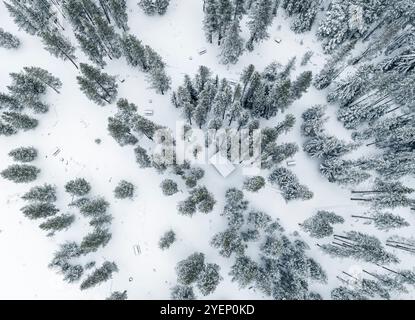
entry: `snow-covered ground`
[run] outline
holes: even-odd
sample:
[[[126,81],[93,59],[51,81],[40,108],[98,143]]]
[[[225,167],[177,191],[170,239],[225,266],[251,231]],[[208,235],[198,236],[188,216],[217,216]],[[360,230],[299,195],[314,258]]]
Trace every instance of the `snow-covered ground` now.
[[[207,261],[220,264],[224,279],[209,299],[258,299],[265,298],[262,294],[246,289],[241,289],[227,277],[232,260],[223,258],[208,244],[214,233],[226,228],[226,221],[220,214],[223,207],[224,192],[231,186],[242,187],[243,176],[240,169],[224,180],[211,165],[205,165],[206,174],[200,183],[213,192],[217,201],[214,211],[206,215],[200,213],[191,218],[177,214],[176,204],[187,195],[181,192],[171,197],[163,197],[159,184],[164,177],[151,169],[140,169],[136,163],[132,147],[120,147],[107,133],[107,117],[115,113],[115,105],[101,107],[88,100],[79,90],[76,80],[77,73],[71,64],[55,58],[43,49],[40,40],[17,29],[4,6],[0,4],[0,25],[20,38],[23,46],[17,51],[0,49],[0,91],[4,91],[9,82],[9,72],[19,72],[24,66],[37,66],[48,70],[63,81],[61,94],[49,93],[46,100],[53,106],[49,112],[41,117],[39,128],[8,138],[0,138],[0,169],[13,163],[6,153],[15,147],[32,145],[38,149],[40,156],[34,164],[42,170],[40,177],[31,184],[19,185],[0,179],[0,299],[103,299],[115,290],[127,290],[130,299],[169,299],[169,289],[176,283],[175,264],[195,251],[205,252]],[[203,15],[201,1],[189,0],[172,0],[166,15],[150,17],[143,14],[134,1],[129,1],[129,24],[132,32],[156,50],[167,63],[167,72],[172,78],[172,87],[177,88],[186,72],[192,76],[200,65],[205,65],[222,77],[238,79],[242,69],[252,62],[259,71],[274,60],[284,64],[295,55],[299,61],[307,50],[316,52],[306,67],[297,66],[295,74],[305,70],[319,71],[325,60],[319,43],[314,36],[314,31],[299,36],[290,31],[288,19],[278,15],[270,29],[271,38],[257,46],[252,53],[245,53],[237,64],[226,67],[218,63],[218,47],[206,43],[202,25]],[[25,218],[19,210],[24,204],[20,197],[32,186],[47,182],[58,186],[58,207],[65,208],[70,200],[63,190],[65,182],[79,176],[91,181],[93,194],[103,196],[111,202],[110,213],[115,217],[111,229],[113,238],[107,247],[99,250],[95,256],[98,265],[105,260],[115,261],[120,269],[107,283],[87,291],[80,291],[79,286],[66,284],[60,275],[47,267],[59,244],[67,240],[79,240],[88,228],[87,223],[80,218],[67,232],[62,232],[51,238],[38,228],[36,223]],[[301,230],[297,225],[319,209],[330,209],[344,217],[347,223],[335,227],[336,233],[358,229],[378,236],[384,242],[387,236],[394,233],[380,233],[372,226],[367,226],[349,216],[361,213],[366,210],[350,200],[350,190],[328,182],[318,172],[318,163],[301,151],[295,155],[296,166],[291,168],[314,193],[313,200],[286,202],[274,189],[267,187],[256,194],[245,192],[252,208],[260,209],[277,218],[288,232],[298,231],[311,247],[309,254],[321,263],[328,275],[328,285],[316,285],[316,290],[328,299],[330,290],[340,282],[336,277],[343,271],[354,272],[366,264],[350,259],[334,259],[322,253],[315,244],[331,240],[316,241]],[[126,80],[119,84],[119,95],[138,105],[140,113],[149,108],[154,109],[154,121],[174,129],[176,122],[183,118],[170,103],[169,94],[164,96],[156,94],[145,80],[145,75],[127,66],[124,60],[110,62],[105,71]],[[326,104],[326,92],[310,88],[307,94],[293,104],[288,111],[297,117],[297,125],[281,140],[302,144],[299,127],[301,123],[300,116],[305,109],[316,104]],[[138,186],[137,196],[132,200],[116,200],[113,191],[118,182],[125,178]],[[340,138],[350,139],[350,135],[335,118],[335,109],[328,106],[330,120],[326,125],[327,130]],[[169,250],[161,251],[158,247],[159,237],[170,228],[176,231],[178,240]],[[136,256],[132,250],[137,243],[143,252]],[[280,120],[280,116],[263,123],[270,126]],[[411,227],[399,230],[400,235],[411,234]],[[409,210],[402,210],[401,215],[411,221]],[[410,256],[404,254],[404,261],[410,266]],[[206,47],[207,53],[201,56],[197,52]],[[62,151],[56,156],[52,155],[58,147]],[[101,144],[94,143],[97,138],[103,139]],[[283,40],[278,44],[274,41],[276,37]],[[183,183],[179,189],[186,190]]]

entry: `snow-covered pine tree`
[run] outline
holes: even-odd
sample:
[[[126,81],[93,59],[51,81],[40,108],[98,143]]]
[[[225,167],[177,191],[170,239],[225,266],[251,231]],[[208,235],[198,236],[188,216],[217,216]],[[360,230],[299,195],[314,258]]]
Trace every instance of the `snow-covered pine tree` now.
[[[413,205],[414,200],[409,197],[415,190],[404,185],[398,181],[385,181],[379,178],[376,178],[373,187],[369,190],[353,190],[352,193],[354,196],[351,200],[366,202],[374,207],[379,209],[386,208],[407,207]]]
[[[217,11],[216,11],[218,19],[218,26],[217,30],[218,34],[218,45],[221,45],[222,41],[222,39],[225,35],[225,33],[229,31],[229,28],[231,24],[233,15],[233,7],[231,1],[232,0],[216,0],[217,2]]]
[[[307,109],[307,110],[302,113],[303,124],[301,126],[301,132],[303,136],[307,137],[311,137],[323,134],[324,129],[323,127],[328,118],[325,115],[326,106],[317,105]]]
[[[123,199],[130,198],[130,199],[134,197],[135,189],[136,189],[134,185],[134,184],[125,180],[121,180],[117,186],[114,190],[114,196],[118,199]]]
[[[312,79],[312,72],[310,71],[306,71],[302,73],[301,73],[296,80],[292,83],[291,90],[291,96],[293,100],[302,98],[303,93],[307,92],[307,91],[310,86]]]
[[[25,1],[15,0],[10,0],[4,3],[10,14],[13,18],[15,23],[19,26],[19,28],[32,35],[35,35],[39,32],[50,29],[52,24],[56,19],[55,14],[51,9],[51,5],[48,1],[42,0]]]
[[[19,129],[26,131],[36,128],[38,125],[38,120],[27,115],[19,112],[3,112],[1,117],[5,123],[3,123],[1,132],[6,135],[9,135],[17,133]]]
[[[91,188],[90,184],[86,179],[82,178],[77,178],[75,179],[70,181],[65,184],[65,190],[66,192],[72,194],[70,195],[81,197],[86,195],[90,192]]]
[[[63,214],[55,217],[51,218],[50,218],[41,224],[39,225],[40,229],[50,232],[49,234],[52,235],[56,232],[59,231],[68,229],[72,224],[75,220],[75,215],[71,214]]]
[[[332,2],[326,12],[326,16],[320,23],[317,34],[323,41],[323,48],[325,52],[330,53],[340,45],[344,43],[350,36],[349,23],[350,16],[349,15],[349,4],[348,2],[336,0]]]
[[[301,185],[298,180],[297,176],[292,172],[286,168],[280,167],[273,170],[268,179],[270,183],[277,185],[281,189],[283,198],[288,201],[297,199],[308,200],[313,197],[313,192],[308,189],[305,185]]]
[[[250,211],[248,215],[248,219],[247,220],[249,225],[251,225],[254,229],[259,230],[266,230],[269,225],[271,224],[272,220],[272,218],[267,214],[261,211]]]
[[[11,181],[15,183],[27,183],[36,180],[41,170],[34,166],[25,164],[20,165],[16,164],[13,165],[11,165],[0,173],[0,174],[3,178]]]
[[[240,288],[245,288],[249,285],[256,281],[258,275],[258,271],[259,267],[257,263],[247,256],[241,255],[236,258],[234,263],[231,268],[230,274],[232,278],[232,282],[236,282]]]
[[[233,7],[233,20],[239,19],[238,20],[242,19],[243,15],[246,14],[245,3],[247,2],[244,0],[234,0],[232,1]]]
[[[245,251],[245,245],[239,232],[234,229],[230,228],[226,230],[218,233],[214,235],[211,241],[211,246],[219,250],[219,254],[224,257],[229,258],[235,252],[236,256],[243,255]]]
[[[254,43],[258,43],[265,39],[269,37],[267,30],[272,23],[273,18],[272,11],[272,0],[259,0],[254,3],[251,9],[250,14],[250,19],[248,22],[248,26],[250,30],[250,37],[247,42],[246,47],[249,51],[253,51],[254,47]]]
[[[31,77],[41,82],[53,90],[57,93],[60,93],[59,90],[62,86],[62,83],[59,78],[56,77],[52,74],[46,70],[38,67],[25,67],[23,68],[27,76]]]
[[[159,67],[155,68],[152,68],[149,73],[149,79],[152,86],[156,91],[156,92],[161,94],[164,95],[170,88],[171,83],[171,79],[166,73],[164,67],[163,68]]]
[[[177,285],[172,288],[171,289],[171,299],[176,300],[195,300],[196,298],[192,287],[191,286]]]
[[[80,247],[81,252],[85,255],[86,254],[97,251],[99,247],[105,247],[111,239],[112,237],[111,233],[107,229],[95,228],[94,231],[86,235],[82,240]]]
[[[167,11],[168,7],[170,3],[170,0],[155,0],[154,5],[155,3],[156,10],[159,15],[164,15]]]
[[[371,175],[367,172],[360,169],[358,163],[354,161],[350,160],[346,160],[336,157],[332,157],[324,160],[320,165],[320,171],[323,176],[327,178],[329,182],[338,183],[344,185],[350,185],[358,184],[368,179]]]
[[[373,212],[369,212],[367,216],[352,215],[353,218],[364,219],[374,224],[375,227],[380,230],[388,231],[391,229],[406,227],[410,225],[405,219],[400,216],[392,214],[391,212],[384,212],[376,210]]]
[[[112,117],[108,117],[108,129],[109,133],[121,146],[130,145],[135,145],[138,141],[136,137],[131,133],[130,127],[121,120],[117,118]]]
[[[261,176],[256,176],[248,178],[247,178],[244,180],[243,187],[245,190],[252,192],[257,192],[265,186],[265,179]]]
[[[38,154],[38,150],[33,147],[22,147],[11,150],[8,154],[9,156],[13,158],[14,161],[21,162],[25,163],[34,161],[37,158]]]
[[[189,256],[185,259],[178,262],[176,266],[177,279],[180,284],[186,285],[190,285],[198,280],[199,277],[205,268],[205,255],[199,252],[195,252]]]
[[[248,207],[248,201],[244,199],[244,195],[242,191],[235,188],[231,188],[226,191],[225,196],[225,205],[223,210],[222,215],[226,217],[229,226],[234,229],[239,229],[243,225],[244,221],[244,213]]]
[[[32,187],[29,191],[22,196],[22,199],[26,201],[35,202],[54,202],[57,200],[56,191],[56,187],[52,185],[48,184],[43,184],[45,185]]]
[[[116,98],[118,85],[116,83],[116,78],[105,73],[92,66],[82,63],[81,62],[80,67],[82,75],[77,77],[78,82],[80,86],[81,91],[83,91],[88,98],[100,105],[110,104],[114,102]]]
[[[19,48],[20,44],[20,40],[17,37],[10,33],[6,31],[2,28],[0,28],[0,47],[2,47],[8,49],[15,49]]]
[[[25,72],[21,72],[17,73],[9,73],[12,80],[12,83],[7,87],[12,96],[22,105],[26,105],[30,108],[37,113],[43,113],[47,112],[49,107],[44,103],[40,99],[42,95],[46,93],[47,87],[45,83]]]
[[[322,238],[327,237],[333,234],[333,224],[338,224],[344,223],[345,220],[340,216],[335,214],[334,212],[324,211],[319,211],[311,217],[307,219],[302,223],[300,225],[303,230],[308,233],[313,237],[318,238]]]
[[[350,257],[363,260],[363,261],[381,264],[397,263],[399,260],[396,256],[386,251],[378,238],[360,232],[350,231],[343,236],[335,236],[336,243],[330,244],[325,244],[320,246],[321,249],[332,256],[343,257]]]
[[[42,39],[42,43],[44,44],[44,48],[55,57],[63,59],[64,61],[69,60],[78,70],[78,66],[76,62],[75,47],[71,44],[69,40],[57,31],[44,31],[39,34]]]
[[[80,287],[82,291],[83,290],[88,289],[96,286],[97,285],[107,281],[112,278],[112,274],[115,272],[118,272],[118,268],[116,264],[112,262],[105,261],[101,267],[97,269],[82,282]]]
[[[155,134],[158,129],[161,129],[161,127],[152,121],[140,115],[136,114],[135,114],[131,120],[131,129],[146,136],[148,139],[153,140]]]
[[[204,296],[206,296],[212,293],[216,290],[216,288],[222,279],[223,279],[220,274],[220,266],[216,264],[212,263],[207,263],[204,269],[200,274],[197,280],[197,287]]]
[[[299,33],[305,32],[311,30],[318,12],[319,7],[320,3],[320,0],[305,0],[307,1],[302,1],[304,4],[300,12],[296,16],[291,26],[291,28],[294,32]]]
[[[160,185],[161,188],[164,195],[169,196],[176,194],[178,191],[178,186],[176,182],[170,179],[164,179]]]
[[[105,300],[127,300],[128,298],[127,291],[119,292],[121,291],[115,291],[111,293],[111,295]]]
[[[123,30],[123,31],[127,31],[129,29],[128,24],[128,18],[126,0],[99,0],[99,2],[107,17],[111,16],[111,17],[114,21],[117,27]]]
[[[138,4],[144,12],[145,14],[150,15],[154,15],[156,12],[156,7],[154,1],[155,0],[140,0],[138,3]]]
[[[311,138],[303,144],[303,150],[308,153],[312,157],[320,158],[324,159],[330,157],[338,157],[343,155],[355,149],[358,146],[354,143],[347,143],[344,141],[339,139],[334,136],[330,136],[324,133],[323,134],[317,135]]]
[[[149,68],[146,57],[145,48],[142,44],[140,40],[136,38],[133,34],[124,33],[121,39],[121,47],[128,64],[134,67],[139,67],[141,71],[148,72]]]
[[[159,241],[159,248],[163,250],[165,250],[169,248],[176,240],[176,235],[174,231],[172,230],[168,230],[170,231],[165,232]]]
[[[137,146],[134,150],[135,155],[137,163],[139,164],[140,168],[146,168],[151,167],[151,160],[149,156],[148,155],[146,150],[140,146]]]
[[[216,0],[206,0],[205,2],[204,19],[203,21],[205,34],[207,39],[209,43],[213,43],[213,37],[215,34],[219,29],[219,28],[218,5]]]
[[[235,19],[230,26],[226,33],[225,32],[224,38],[221,44],[221,62],[224,64],[235,64],[244,51],[244,41],[240,35],[240,31],[239,20]]]
[[[52,216],[57,215],[55,214],[59,212],[59,210],[54,204],[50,203],[49,203],[35,202],[37,203],[32,203],[21,208],[22,213],[28,218],[32,220],[51,217]]]
[[[80,207],[80,211],[83,216],[94,218],[99,217],[105,214],[106,214],[109,204],[104,198],[95,198],[97,199],[90,200],[88,201]]]

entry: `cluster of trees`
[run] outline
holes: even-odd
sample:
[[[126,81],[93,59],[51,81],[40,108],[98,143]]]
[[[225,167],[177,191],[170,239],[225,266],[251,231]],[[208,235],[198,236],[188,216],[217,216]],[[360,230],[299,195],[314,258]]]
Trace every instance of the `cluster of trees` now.
[[[2,47],[8,49],[15,49],[19,48],[20,44],[20,40],[17,37],[10,33],[6,31],[2,28],[0,28],[0,47]]]
[[[249,210],[249,204],[241,190],[230,188],[225,195],[225,205],[222,215],[227,219],[228,227],[225,231],[217,233],[212,239],[211,245],[219,250],[219,254],[227,258],[235,256],[234,262],[231,268],[230,275],[235,282],[242,288],[254,288],[275,299],[321,299],[320,295],[310,290],[309,285],[310,281],[316,281],[325,283],[327,276],[319,264],[313,259],[307,256],[306,251],[308,247],[306,243],[297,238],[292,241],[284,234],[284,230],[278,222],[264,212],[256,210]],[[249,242],[250,246],[257,246],[259,254],[259,260],[249,257],[246,249]]]
[[[255,126],[256,122],[252,123],[252,119],[264,118],[269,119],[279,112],[284,112],[292,102],[300,98],[310,85],[312,77],[311,72],[307,71],[300,74],[296,80],[290,81],[290,73],[295,65],[295,59],[291,59],[287,65],[283,66],[275,62],[266,67],[262,73],[256,71],[254,65],[249,65],[242,73],[240,83],[234,83],[227,80],[212,76],[212,72],[206,66],[201,66],[193,79],[185,75],[183,84],[173,93],[171,101],[175,107],[181,109],[185,118],[190,125],[196,125],[200,128],[218,129],[232,127],[238,130],[251,126]]]
[[[385,300],[393,299],[393,294],[405,294],[409,293],[408,286],[414,286],[415,274],[412,270],[394,270],[386,267],[382,267],[384,273],[362,270],[362,276],[358,278],[352,276],[344,273],[348,278],[346,279],[340,278],[345,285],[336,288],[331,291],[331,298],[335,300],[350,300],[387,299]]]
[[[268,30],[275,16],[280,5],[288,15],[294,17],[292,28],[296,33],[304,32],[310,30],[314,22],[318,10],[319,0],[258,0],[254,1],[250,0],[204,0],[204,28],[207,40],[212,44],[215,39],[221,48],[221,62],[225,64],[237,62],[239,58],[243,53],[245,48],[250,51],[254,51],[254,45],[260,43],[269,38],[269,34]],[[248,16],[247,25],[249,32],[249,37],[246,41],[240,34],[241,30],[240,24],[242,19],[246,14]]]
[[[413,4],[407,0],[399,0],[393,3],[386,0],[372,1],[358,0],[360,1],[350,0],[345,1],[337,0],[331,3],[326,11],[325,16],[320,23],[317,34],[323,42],[323,49],[327,52],[331,52],[343,44],[349,42],[354,42],[358,40],[366,40],[375,34],[375,32],[383,28],[391,28],[397,25],[405,25],[410,21],[410,17],[414,12]]]
[[[197,186],[189,191],[189,196],[184,200],[179,202],[177,208],[178,212],[183,215],[189,216],[193,216],[197,212],[201,212],[206,214],[212,211],[216,203],[213,194],[204,186]]]
[[[195,285],[203,296],[207,296],[215,291],[218,285],[223,279],[220,274],[220,266],[213,263],[206,263],[204,254],[199,252],[195,252],[185,259],[177,263],[176,268],[178,285],[172,288],[171,293],[172,299],[179,300],[191,300],[196,298],[193,289],[193,285]]]
[[[65,17],[71,24],[76,38],[82,49],[90,60],[102,67],[106,64],[104,58],[106,57],[111,60],[120,58],[122,54],[119,43],[120,37],[113,25],[125,31],[128,30],[128,16],[126,12],[126,7],[125,0],[119,1],[104,1],[84,0],[70,0],[61,4]]]
[[[38,152],[34,147],[22,147],[11,150],[8,155],[16,162],[20,162],[23,164],[15,164],[11,165],[7,168],[0,172],[0,176],[15,183],[28,183],[36,180],[41,170],[36,167],[37,166],[26,164],[33,161],[37,158]]]
[[[334,235],[334,240],[331,244],[318,245],[324,252],[336,257],[349,257],[377,264],[386,264],[399,262],[399,259],[394,255],[386,251],[379,239],[373,236],[355,231],[348,231],[344,236]]]
[[[48,232],[47,236],[52,236],[57,232],[66,230],[75,222],[75,215],[70,213],[64,213],[57,215],[60,210],[56,207],[55,203],[57,200],[56,189],[55,185],[46,184],[38,186],[32,187],[29,191],[22,196],[22,199],[30,203],[21,209],[21,210],[26,217],[32,220],[45,219],[39,226],[39,228]]]
[[[277,140],[281,134],[285,134],[289,132],[293,127],[295,123],[295,117],[289,113],[282,122],[277,123],[275,127],[266,127],[261,129],[261,168],[266,169],[271,169],[285,160],[291,158],[298,152],[299,148],[296,143],[286,143],[278,144]]]
[[[184,161],[181,165],[176,163],[172,166],[172,169],[173,173],[179,176],[184,180],[185,184],[188,188],[192,188],[196,187],[199,181],[203,178],[205,173],[203,169],[199,167],[192,167],[190,163],[188,161]],[[173,190],[177,189],[177,187]]]
[[[344,160],[342,156],[356,149],[359,144],[353,143],[348,143],[333,136],[327,134],[324,128],[324,124],[327,120],[325,113],[325,106],[317,105],[306,110],[302,115],[303,122],[301,128],[302,135],[308,139],[303,145],[303,149],[312,157],[320,159],[320,172],[330,182],[342,184],[358,184],[368,179],[370,176],[359,164],[359,160]]]
[[[311,30],[317,15],[321,1],[319,0],[284,0],[281,2],[281,6],[285,11],[288,15],[293,17],[291,28],[294,32],[299,33],[305,32]]]
[[[138,4],[147,15],[153,15],[155,14],[164,15],[166,12],[170,3],[170,0],[140,0]]]
[[[164,94],[170,89],[171,79],[166,73],[165,69],[166,65],[160,55],[147,45],[143,45],[141,41],[131,34],[124,34],[120,40],[121,49],[125,57],[128,64],[133,67],[136,67],[140,70],[148,75],[149,81],[154,89],[159,93]]]
[[[274,299],[281,300],[310,300],[321,299],[320,295],[310,290],[309,283],[315,281],[325,283],[327,278],[326,274],[322,268],[314,259],[307,257],[306,252],[308,248],[304,242],[298,239],[291,241],[284,235],[280,235],[274,233],[267,236],[260,248],[260,260],[257,262],[251,258],[245,255],[238,256],[231,268],[232,281],[236,282],[241,288],[254,287]]]
[[[339,105],[337,116],[347,129],[355,130],[351,136],[358,142],[376,147],[378,150],[374,155],[352,163],[348,161],[331,161],[324,170],[346,172],[345,168],[353,167],[354,171],[360,171],[363,177],[368,175],[367,171],[374,171],[384,179],[397,179],[414,173],[414,138],[412,133],[414,129],[413,107],[414,93],[412,89],[415,77],[415,67],[412,17],[415,12],[413,4],[405,0],[400,0],[393,3],[386,1],[368,1],[364,4],[360,1],[337,1],[332,3],[327,12],[327,21],[321,25],[328,50],[339,47],[316,81],[316,87],[321,88],[329,86],[332,81],[336,80],[329,88],[328,100]],[[362,50],[355,54],[350,53],[357,40],[362,40]],[[339,77],[345,69],[349,71],[346,76]],[[349,21],[343,23],[342,18]]]
[[[93,268],[96,264],[94,260],[82,265],[83,257],[95,252],[101,247],[105,247],[111,239],[111,234],[108,230],[112,220],[112,216],[106,212],[110,204],[103,198],[98,197],[94,198],[90,197],[91,187],[90,183],[84,178],[78,178],[68,181],[65,185],[65,191],[73,197],[69,207],[78,209],[81,214],[88,219],[93,230],[86,235],[82,239],[79,243],[75,242],[66,242],[60,245],[60,249],[55,254],[49,266],[59,271],[64,276],[64,280],[71,283],[80,281],[86,270]],[[101,283],[109,280],[114,272],[118,272],[118,266],[113,262],[105,261],[102,266],[97,268],[91,273],[85,277],[80,286],[81,290],[89,289]],[[46,185],[42,187],[33,188],[24,198],[29,199],[45,199],[56,200],[56,197],[51,186]],[[126,292],[120,293],[115,291],[108,299],[126,299]],[[63,221],[56,221],[54,225],[63,225]]]
[[[66,192],[73,196],[73,201],[68,205],[71,207],[77,208],[81,214],[89,220],[89,224],[94,229],[84,237],[79,245],[81,252],[85,255],[92,252],[96,252],[101,247],[106,247],[112,236],[108,229],[111,224],[113,217],[107,211],[110,204],[103,197],[88,197],[91,190],[90,183],[83,178],[77,178],[66,183],[65,188]]]
[[[141,41],[129,33],[127,8],[125,0],[72,0],[61,2],[56,2],[52,0],[41,0],[20,2],[19,0],[10,0],[6,6],[18,26],[30,34],[41,37],[45,49],[58,58],[69,61],[78,69],[77,58],[75,54],[76,48],[63,33],[64,29],[59,22],[58,13],[71,24],[75,36],[82,50],[91,61],[102,68],[106,65],[106,59],[113,60],[124,56],[129,64],[135,67],[139,66],[142,71],[147,73],[151,84],[157,91],[163,94],[170,88],[170,80],[165,71],[165,64],[160,57],[151,47],[142,45]],[[157,1],[157,8],[161,9],[166,1]]]
[[[8,93],[0,93],[0,135],[9,136],[13,135],[22,130],[25,131],[36,128],[38,124],[38,120],[25,113],[26,109],[30,109],[32,113],[45,113],[49,110],[49,106],[41,99],[46,93],[48,88],[58,93],[62,85],[61,81],[46,70],[38,67],[24,67],[22,72],[16,73],[10,73],[12,83],[7,87]]]
[[[374,182],[373,187],[369,190],[353,190],[352,193],[355,196],[350,200],[363,202],[370,205],[374,208],[377,209],[389,208],[393,209],[399,207],[411,207],[415,204],[415,200],[410,197],[410,196],[415,190],[411,188],[407,187],[398,181],[385,181],[377,177]]]

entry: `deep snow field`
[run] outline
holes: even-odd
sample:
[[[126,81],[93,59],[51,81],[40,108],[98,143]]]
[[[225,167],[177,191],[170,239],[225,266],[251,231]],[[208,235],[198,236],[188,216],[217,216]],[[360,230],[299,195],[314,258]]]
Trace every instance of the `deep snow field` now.
[[[9,72],[19,72],[24,66],[37,66],[48,70],[63,81],[62,94],[48,93],[47,102],[52,106],[50,111],[41,117],[38,128],[10,137],[0,137],[0,169],[6,168],[12,162],[7,153],[15,147],[31,145],[38,149],[40,157],[33,163],[41,169],[40,177],[33,183],[18,185],[0,178],[0,299],[104,299],[113,291],[128,291],[128,299],[169,299],[171,287],[176,284],[175,264],[195,251],[204,252],[207,261],[220,264],[223,279],[214,293],[206,297],[210,299],[267,299],[262,293],[247,289],[239,289],[237,284],[231,282],[228,274],[233,259],[225,259],[208,243],[215,233],[226,228],[226,220],[221,214],[225,191],[232,186],[241,188],[244,177],[240,168],[224,179],[210,164],[202,165],[206,176],[199,182],[214,193],[217,203],[213,212],[206,215],[199,213],[191,218],[177,214],[176,203],[186,197],[185,193],[180,192],[171,197],[164,197],[159,186],[166,175],[160,175],[153,169],[140,169],[136,163],[132,147],[120,147],[107,133],[107,118],[116,112],[115,104],[101,107],[88,100],[79,90],[76,80],[77,73],[71,64],[53,57],[43,49],[39,39],[17,29],[4,6],[0,3],[0,26],[19,37],[23,45],[16,51],[0,49],[0,91],[4,91],[9,82]],[[165,16],[146,16],[137,6],[135,1],[129,1],[129,30],[156,50],[167,63],[167,72],[172,78],[172,89],[181,84],[185,73],[193,75],[201,64],[207,66],[221,77],[237,79],[244,68],[252,62],[259,71],[275,60],[285,65],[292,56],[298,56],[294,76],[306,70],[318,72],[326,60],[313,31],[297,35],[289,29],[289,20],[281,9],[270,29],[270,38],[256,46],[254,52],[245,52],[236,65],[225,66],[217,62],[218,46],[207,44],[202,27],[203,15],[201,1],[191,0],[172,0]],[[56,184],[58,190],[58,207],[65,207],[70,200],[63,187],[66,182],[78,176],[84,177],[92,184],[92,195],[103,195],[111,204],[109,210],[114,218],[111,228],[113,237],[109,244],[94,255],[98,265],[107,260],[116,262],[120,271],[111,280],[90,290],[80,291],[78,285],[67,284],[48,264],[59,244],[67,240],[79,240],[90,226],[79,217],[70,229],[50,237],[19,212],[24,203],[20,198],[31,186],[46,183]],[[337,277],[343,271],[356,275],[368,264],[352,259],[332,258],[321,251],[316,244],[330,242],[330,238],[320,240],[310,237],[300,229],[299,224],[319,209],[332,210],[343,217],[346,223],[335,226],[335,233],[357,229],[378,236],[383,243],[392,234],[411,236],[411,227],[388,232],[379,232],[372,226],[366,225],[350,216],[364,212],[368,209],[350,200],[350,189],[329,182],[320,175],[317,162],[300,150],[295,156],[296,166],[289,168],[315,193],[312,200],[286,202],[279,193],[268,185],[257,194],[245,192],[251,208],[259,209],[280,220],[287,233],[297,231],[310,246],[309,255],[322,265],[328,276],[328,283],[314,287],[325,298],[330,298],[330,290],[341,284]],[[119,78],[119,97],[126,98],[137,105],[140,113],[149,108],[154,109],[153,121],[173,129],[182,116],[170,101],[171,90],[167,95],[158,95],[145,80],[145,75],[126,65],[124,58],[108,63],[104,71]],[[297,117],[296,127],[281,140],[302,144],[303,139],[300,134],[301,112],[313,105],[326,103],[326,92],[311,88],[286,111]],[[129,180],[137,186],[138,192],[133,200],[114,199],[113,190],[121,179]],[[326,125],[327,131],[350,141],[350,133],[336,120],[334,107],[328,105],[327,112],[330,119]],[[176,232],[178,240],[169,250],[162,251],[158,247],[159,238],[170,227]],[[414,256],[389,249],[403,259],[401,266],[412,267]],[[308,49],[315,52],[309,64],[303,68],[298,62]],[[413,214],[408,208],[395,211],[410,222],[415,222]],[[268,125],[275,124],[283,118],[278,116],[262,123]],[[142,253],[136,256],[132,248],[138,243]],[[207,49],[205,56],[197,53],[202,47]],[[78,49],[79,61],[87,61]],[[185,190],[184,182],[179,180],[179,189]],[[57,156],[52,155],[59,147],[61,151]],[[273,39],[277,37],[283,40],[278,44]],[[94,143],[97,138],[102,140],[101,144]]]

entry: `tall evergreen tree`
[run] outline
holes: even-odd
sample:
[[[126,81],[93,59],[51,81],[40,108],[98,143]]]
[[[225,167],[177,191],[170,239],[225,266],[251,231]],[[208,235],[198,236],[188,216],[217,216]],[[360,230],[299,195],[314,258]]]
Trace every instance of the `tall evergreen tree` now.
[[[44,48],[54,56],[60,58],[64,60],[69,60],[78,70],[78,66],[76,62],[75,48],[70,42],[70,41],[58,32],[43,31],[40,35],[42,39],[42,43],[44,44]]]
[[[149,69],[147,62],[145,51],[145,47],[142,45],[141,41],[137,39],[134,35],[125,33],[121,39],[121,47],[128,64],[134,67],[139,67],[143,71],[147,72]]]
[[[272,0],[258,0],[254,5],[251,10],[250,15],[250,19],[248,24],[250,31],[250,37],[246,45],[246,46],[249,51],[253,51],[254,44],[266,39],[269,37],[267,30],[272,23],[273,16],[272,13]]]
[[[244,42],[240,34],[239,20],[235,19],[229,28],[224,37],[223,41],[221,45],[221,62],[224,64],[228,64],[230,63],[235,64],[238,60],[241,55],[242,55],[244,48],[243,44]]]
[[[114,272],[118,272],[118,268],[116,264],[112,262],[105,261],[101,267],[97,269],[82,282],[80,287],[82,291],[83,290],[91,288],[103,282],[105,282],[112,278],[112,275]]]
[[[77,76],[77,79],[80,86],[81,91],[83,91],[88,98],[100,105],[110,104],[114,102],[116,98],[118,85],[117,86],[115,77],[109,75],[101,71],[96,68],[86,64],[81,63],[80,66],[82,76]]]

